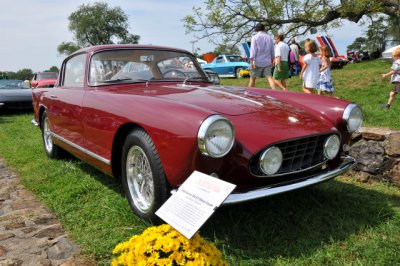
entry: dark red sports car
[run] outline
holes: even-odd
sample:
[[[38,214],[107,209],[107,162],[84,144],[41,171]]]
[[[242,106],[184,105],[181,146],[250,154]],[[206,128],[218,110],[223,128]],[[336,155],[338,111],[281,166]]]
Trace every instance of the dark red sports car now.
[[[194,170],[234,183],[238,187],[223,203],[228,204],[252,200],[320,183],[343,173],[354,165],[355,161],[346,154],[351,133],[358,129],[362,122],[362,111],[355,103],[328,97],[267,89],[243,88],[215,85],[199,65],[195,57],[187,51],[164,47],[136,45],[104,45],[79,50],[64,60],[56,86],[33,91],[34,121],[41,128],[45,153],[52,158],[59,156],[62,150],[66,150],[108,174],[122,179],[127,198],[134,212],[140,217],[151,220],[155,217],[155,212],[166,200],[174,189],[178,188]]]

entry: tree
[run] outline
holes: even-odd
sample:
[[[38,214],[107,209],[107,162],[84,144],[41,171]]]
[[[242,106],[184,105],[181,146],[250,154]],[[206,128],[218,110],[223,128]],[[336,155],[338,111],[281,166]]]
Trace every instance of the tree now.
[[[347,49],[350,50],[356,50],[354,51],[364,50],[364,49],[366,45],[366,38],[362,37],[357,37],[353,42],[353,43],[347,46]]]
[[[207,0],[203,8],[199,7],[193,7],[193,13],[187,16],[183,20],[187,33],[194,33],[197,39],[202,39],[206,38],[215,44],[226,43],[238,44],[244,40],[248,40],[254,31],[254,27],[258,22],[262,22],[268,31],[272,31],[274,33],[283,32],[289,37],[293,37],[305,34],[312,28],[317,28],[321,31],[325,31],[330,28],[340,26],[343,19],[358,23],[364,15],[378,14],[382,13],[394,17],[399,18],[399,5],[397,0],[293,0],[289,1],[285,0]]]
[[[59,72],[59,70],[57,66],[53,66],[51,67],[47,70],[44,71],[48,72]]]
[[[73,34],[76,42],[64,42],[59,45],[57,49],[60,54],[70,54],[81,47],[105,44],[111,44],[115,42],[120,43],[138,43],[140,36],[129,33],[127,29],[129,28],[128,17],[120,7],[110,8],[107,3],[100,2],[96,2],[92,4],[83,4],[74,12],[68,17],[69,21],[69,29]]]
[[[237,46],[231,46],[226,44],[223,44],[219,45],[215,48],[214,53],[218,55],[224,54],[239,55],[240,55],[240,51]]]
[[[400,37],[397,36],[398,32],[397,28],[400,26],[395,24],[397,19],[393,17],[385,16],[379,15],[381,16],[374,16],[370,17],[370,23],[367,30],[364,33],[364,37],[360,37],[356,38],[352,44],[347,47],[348,49],[352,50],[377,51],[381,52],[385,50],[387,45],[392,46],[392,40],[396,44],[400,41]]]
[[[57,49],[60,55],[61,54],[69,55],[78,50],[81,48],[80,46],[72,42],[62,42],[57,48]]]
[[[7,78],[10,79],[16,79],[20,80],[31,79],[33,75],[33,71],[32,70],[28,68],[24,68],[16,72],[8,72],[7,74]]]

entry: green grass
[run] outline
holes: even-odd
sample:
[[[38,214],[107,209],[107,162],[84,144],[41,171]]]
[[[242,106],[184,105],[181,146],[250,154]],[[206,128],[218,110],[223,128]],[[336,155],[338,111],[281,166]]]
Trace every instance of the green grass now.
[[[200,234],[217,245],[231,265],[400,265],[400,190],[385,183],[365,184],[356,182],[350,177],[340,177],[335,180],[317,186],[248,203],[220,208],[200,230]],[[57,216],[74,241],[79,244],[84,254],[95,259],[98,265],[109,265],[112,250],[117,243],[127,240],[130,236],[140,233],[149,225],[137,218],[131,211],[119,183],[77,159],[52,160],[46,157],[41,142],[40,130],[31,125],[32,114],[28,113],[0,114],[0,155],[5,158],[8,166],[12,168],[21,176],[23,184],[37,195]],[[384,113],[376,105],[385,101],[391,86],[380,80],[379,74],[385,72],[390,65],[379,62],[371,62],[347,66],[341,70],[335,70],[336,94],[342,98],[354,100],[363,107],[369,126],[381,126],[397,128],[398,118],[386,122],[386,115],[397,112],[399,103],[395,102],[394,108]],[[224,79],[223,84],[238,84],[247,85],[248,79]],[[300,90],[300,80],[290,79],[289,90]],[[346,77],[351,78],[358,76],[355,81],[345,84]],[[258,84],[265,84],[265,80],[259,80]],[[365,76],[357,75],[366,72]],[[378,115],[372,116],[375,111]]]

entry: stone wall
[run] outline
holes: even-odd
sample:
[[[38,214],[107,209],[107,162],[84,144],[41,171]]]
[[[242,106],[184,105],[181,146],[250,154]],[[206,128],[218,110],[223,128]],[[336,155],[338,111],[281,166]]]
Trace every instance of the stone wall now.
[[[370,180],[376,179],[390,182],[400,187],[400,131],[396,131],[382,128],[361,128],[360,132],[353,135],[351,144],[349,154],[356,159],[358,163],[351,172],[357,179],[363,182],[367,182]]]

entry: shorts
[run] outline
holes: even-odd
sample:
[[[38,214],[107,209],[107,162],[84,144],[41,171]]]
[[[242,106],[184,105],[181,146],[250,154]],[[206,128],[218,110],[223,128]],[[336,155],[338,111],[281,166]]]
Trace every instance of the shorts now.
[[[275,80],[284,80],[289,78],[289,65],[287,61],[281,61],[281,70],[279,73],[276,65],[274,71],[273,76]]]
[[[396,93],[394,94],[400,93],[400,83],[393,83],[394,87],[393,86],[392,92]]]
[[[268,77],[272,76],[272,70],[271,72],[272,67],[270,66],[265,67],[261,67],[255,66],[255,68],[250,70],[250,77],[264,77],[264,76]]]

